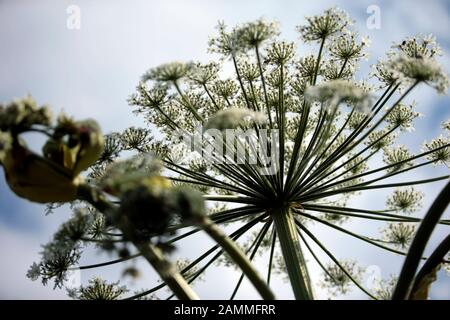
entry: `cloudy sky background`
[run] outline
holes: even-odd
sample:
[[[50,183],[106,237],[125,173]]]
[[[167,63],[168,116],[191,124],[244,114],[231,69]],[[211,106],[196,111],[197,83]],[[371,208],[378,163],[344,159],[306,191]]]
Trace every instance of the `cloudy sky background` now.
[[[331,6],[338,6],[348,11],[356,21],[356,26],[362,35],[368,35],[372,41],[370,61],[363,63],[362,72],[367,72],[369,66],[384,54],[393,41],[400,41],[403,37],[419,33],[436,35],[445,52],[442,62],[446,70],[450,71],[450,3],[446,1],[283,1],[228,1],[111,1],[62,1],[2,0],[0,7],[0,101],[5,102],[31,93],[38,102],[51,104],[56,111],[62,110],[78,118],[92,117],[98,120],[105,132],[120,130],[132,125],[144,125],[142,120],[132,115],[126,101],[144,71],[153,66],[173,60],[209,60],[206,43],[219,19],[230,25],[263,17],[280,21],[283,38],[298,41],[295,26],[304,22],[304,16],[316,14]],[[19,199],[10,192],[0,175],[0,298],[38,299],[65,298],[65,290],[52,290],[52,286],[44,287],[38,282],[32,282],[25,277],[29,265],[38,259],[41,244],[47,242],[60,223],[69,217],[69,210],[58,210],[53,216],[44,216],[43,207]],[[328,229],[317,226],[315,231],[339,258],[358,258],[361,264],[380,271],[383,278],[399,271],[403,258],[363,244],[344,235],[336,235]],[[407,101],[417,100],[419,112],[425,115],[416,122],[416,131],[400,141],[407,144],[413,152],[419,152],[421,142],[439,135],[441,122],[450,117],[449,96],[437,96],[433,90],[422,86]],[[239,275],[225,270],[206,273],[208,282],[198,284],[197,288],[202,298],[222,298],[229,295]],[[381,209],[388,191],[368,193],[354,201],[352,205],[368,206]],[[67,30],[67,8],[71,3],[81,8],[81,30]],[[368,5],[378,5],[381,10],[381,30],[366,29],[367,10]],[[120,280],[122,267],[110,267],[81,274],[83,283],[94,275],[102,275],[109,279]],[[441,271],[439,280],[433,288],[432,297],[437,299],[450,297],[449,277]],[[149,267],[138,261],[145,275],[133,284],[132,288],[149,287],[157,280]],[[369,225],[364,221],[355,221],[348,227],[355,231],[375,236],[380,225]],[[424,211],[443,185],[437,183],[420,187],[426,194]],[[195,238],[184,244],[180,254],[187,253],[195,257],[200,240],[204,244],[207,238]],[[444,175],[449,169],[429,166],[411,178]],[[277,278],[275,287],[278,297],[291,298],[290,288]],[[95,250],[90,250],[82,264],[112,259],[106,255],[97,255]],[[256,298],[252,288],[246,282],[238,298]],[[429,247],[435,246],[445,233],[442,228],[438,228]],[[320,273],[314,262],[311,266],[311,274],[316,284]],[[316,48],[299,44],[299,53],[315,52]],[[364,298],[356,289],[345,298]],[[318,297],[325,297],[323,290],[317,289]],[[260,270],[265,272],[264,263],[259,263]]]

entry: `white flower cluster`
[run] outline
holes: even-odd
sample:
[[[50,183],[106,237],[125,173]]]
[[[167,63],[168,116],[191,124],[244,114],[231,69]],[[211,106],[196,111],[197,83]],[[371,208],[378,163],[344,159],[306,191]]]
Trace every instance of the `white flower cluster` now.
[[[348,126],[349,128],[354,130],[360,126],[363,122],[367,120],[368,115],[362,112],[355,111],[351,116],[349,119],[348,124]],[[370,127],[370,124],[369,125]]]
[[[127,160],[117,161],[107,167],[99,184],[101,188],[113,194],[119,193],[133,188],[140,184],[143,179],[156,174],[159,174],[162,168],[162,164],[150,154],[139,154]]]
[[[402,189],[396,189],[393,194],[388,197],[386,204],[389,209],[399,211],[408,214],[415,212],[421,208],[421,202],[424,196],[422,192],[416,190],[412,187],[408,188]]]
[[[355,63],[339,63],[338,61],[330,60],[323,63],[319,69],[319,74],[323,76],[328,81],[332,80],[343,79],[350,80],[354,75],[356,70]]]
[[[305,79],[309,82],[312,80],[316,72],[317,60],[313,55],[306,55],[298,60],[295,64],[295,67],[298,73],[297,72],[298,77]],[[321,74],[323,70],[319,69],[318,71],[320,75]]]
[[[394,50],[388,51],[388,60],[384,61],[380,60],[376,66],[373,75],[383,82],[387,85],[396,84],[409,85],[415,83],[423,82],[436,89],[438,93],[443,94],[447,92],[449,85],[449,81],[448,77],[435,57],[441,55],[441,48],[437,45],[435,37],[430,35],[425,37],[419,36],[405,39],[401,44],[394,44]]]
[[[241,72],[241,74],[243,78],[244,79],[250,83],[252,83],[259,79],[260,75],[259,69],[257,65],[253,63],[249,62],[249,60],[247,59],[242,59],[242,60],[239,64],[239,68]],[[252,89],[255,90],[255,88]]]
[[[258,49],[262,43],[275,37],[279,34],[279,30],[278,23],[274,21],[267,21],[263,19],[258,19],[258,20],[244,24],[240,26],[237,26],[230,31],[227,31],[226,25],[222,22],[217,25],[218,35],[209,39],[209,51],[215,53],[221,54],[225,57],[233,56],[234,57],[240,53],[244,52],[251,49]]]
[[[153,139],[153,137],[150,130],[142,128],[131,127],[123,131],[118,140],[120,141],[123,150],[132,150],[145,151],[146,146],[150,144]]]
[[[445,94],[449,86],[449,81],[448,77],[435,57],[440,55],[441,51],[433,36],[422,37],[421,36],[405,39],[402,43],[393,45],[394,50],[388,52],[388,61],[380,61],[375,67],[374,75],[380,80],[388,85],[401,82],[403,86],[415,83],[423,82],[433,87],[441,94]]]
[[[227,27],[223,22],[219,22],[219,24],[215,27],[218,31],[218,36],[209,39],[209,51],[213,53],[217,53],[221,54],[226,57],[230,56],[234,56],[243,50],[244,44],[242,40],[239,36],[239,32],[237,32],[236,28],[229,32],[227,31]]]
[[[231,79],[228,79],[224,80],[219,80],[214,83],[213,89],[214,93],[226,101],[228,106],[230,106],[231,105],[230,100],[236,95],[238,91],[238,87],[236,83],[232,80]]]
[[[395,43],[392,47],[399,50],[404,54],[412,58],[423,58],[421,57],[431,58],[442,55],[442,51],[439,45],[437,44],[436,37],[431,34],[427,35],[428,36],[419,35],[412,37],[407,38],[400,43]],[[395,55],[394,50],[389,53]]]

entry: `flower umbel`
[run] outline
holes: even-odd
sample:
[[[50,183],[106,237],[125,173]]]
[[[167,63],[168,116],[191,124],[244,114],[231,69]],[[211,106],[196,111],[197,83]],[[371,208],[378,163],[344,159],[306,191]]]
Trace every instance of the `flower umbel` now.
[[[0,107],[0,158],[9,187],[18,195],[36,202],[51,202],[50,209],[59,207],[54,202],[70,202],[75,215],[58,230],[51,242],[43,247],[42,259],[31,267],[27,276],[62,287],[89,244],[118,257],[104,263],[80,266],[80,270],[122,263],[126,264],[123,274],[137,281],[138,270],[133,260],[140,257],[150,264],[162,279],[155,286],[129,295],[118,284],[96,279],[70,294],[77,299],[140,299],[159,296],[157,291],[168,285],[174,297],[184,300],[198,299],[190,284],[216,265],[233,266],[241,272],[229,297],[237,298],[245,276],[264,300],[276,298],[269,286],[273,274],[281,273],[291,286],[295,299],[315,299],[315,292],[308,268],[315,265],[323,271],[321,284],[332,295],[345,295],[354,287],[373,299],[389,297],[394,281],[381,288],[365,288],[361,269],[354,260],[342,260],[322,238],[338,239],[341,234],[381,252],[409,257],[408,249],[417,229],[418,241],[424,241],[422,221],[432,218],[445,229],[449,221],[422,214],[421,203],[424,198],[420,185],[449,179],[448,168],[444,166],[438,170],[424,170],[432,166],[450,163],[448,121],[442,124],[443,134],[423,145],[423,151],[415,148],[424,132],[413,132],[415,122],[420,120],[415,104],[408,96],[423,82],[445,94],[448,86],[447,76],[438,62],[440,50],[433,37],[410,37],[398,44],[375,67],[373,80],[361,76],[359,65],[366,56],[368,41],[350,29],[350,18],[340,9],[329,9],[320,15],[308,18],[305,25],[298,28],[303,40],[318,48],[312,53],[299,57],[294,42],[280,39],[277,24],[261,19],[228,29],[221,22],[215,37],[210,40],[209,48],[220,61],[200,62],[172,62],[151,69],[144,74],[128,101],[151,128],[131,127],[120,132],[101,134],[99,126],[92,120],[78,121],[62,115],[54,123],[46,106],[40,107],[28,98]],[[41,155],[27,148],[24,132],[43,134],[46,140]],[[196,241],[194,247],[202,251],[195,257],[196,250],[179,250],[173,264],[168,257],[175,249],[189,246],[194,235],[206,233],[214,242]],[[262,261],[268,274],[263,278],[253,265]],[[390,193],[385,203],[379,200],[380,190]],[[385,226],[378,237],[370,233],[381,225]],[[215,161],[213,156],[225,152],[225,161]],[[365,223],[364,228],[355,228],[354,220]],[[228,132],[243,132],[237,139]],[[360,194],[369,201],[354,201]],[[227,151],[244,150],[238,156]],[[406,284],[400,275],[398,287]],[[407,146],[403,135],[410,135]],[[258,138],[264,144],[251,143]]]

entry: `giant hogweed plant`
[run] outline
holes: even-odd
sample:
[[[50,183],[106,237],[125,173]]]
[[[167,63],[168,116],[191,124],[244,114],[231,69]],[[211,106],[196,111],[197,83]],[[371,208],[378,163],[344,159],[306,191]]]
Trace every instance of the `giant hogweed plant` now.
[[[294,43],[280,40],[276,23],[259,20],[238,26],[230,31],[221,23],[209,44],[210,51],[221,58],[207,64],[172,62],[147,71],[129,100],[136,114],[143,116],[154,129],[133,127],[122,132],[103,135],[95,120],[77,121],[62,114],[54,122],[47,106],[40,107],[29,97],[0,107],[0,156],[8,185],[19,196],[35,202],[48,203],[49,211],[69,201],[74,216],[61,226],[51,242],[43,246],[41,261],[32,265],[27,276],[34,280],[40,278],[44,285],[53,280],[55,287],[64,287],[70,270],[99,268],[144,257],[162,279],[154,287],[130,294],[124,286],[94,277],[86,286],[69,290],[70,296],[79,299],[149,299],[162,297],[161,288],[168,287],[172,293],[168,298],[199,299],[191,285],[215,264],[238,267],[241,275],[229,297],[234,298],[246,276],[264,300],[276,298],[270,287],[274,273],[283,273],[290,284],[296,299],[314,299],[314,285],[307,270],[313,264],[324,271],[320,284],[334,294],[345,294],[354,286],[373,299],[424,299],[442,263],[448,269],[449,236],[426,258],[422,253],[437,223],[448,227],[449,221],[440,219],[450,198],[448,184],[424,217],[414,216],[424,196],[414,186],[448,179],[449,175],[413,180],[411,174],[425,166],[448,165],[450,161],[449,121],[443,123],[444,134],[429,142],[424,142],[422,150],[414,152],[396,142],[399,136],[412,130],[419,114],[408,96],[417,86],[428,85],[445,95],[449,81],[437,61],[441,51],[433,37],[412,37],[394,45],[385,58],[376,64],[371,75],[358,82],[355,75],[360,61],[366,57],[368,42],[354,31],[345,12],[330,8],[321,15],[310,17],[298,31],[303,42],[317,49],[315,53],[301,57],[296,56]],[[400,276],[381,281],[378,288],[366,289],[361,280],[362,268],[353,260],[340,260],[321,241],[312,224],[325,226],[330,233],[341,233],[391,254],[407,256]],[[199,232],[205,232],[217,243],[193,259],[171,261],[171,251],[184,246],[182,241]],[[384,208],[371,202],[364,207],[352,207],[348,201],[357,194],[382,189],[392,190]],[[77,265],[84,250],[91,244],[118,255],[116,259],[92,265]],[[351,231],[347,223],[353,219],[365,220],[367,224],[385,222],[386,226],[378,238]],[[40,155],[29,150],[21,134],[32,131],[48,137]],[[252,263],[257,255],[266,259],[264,276],[257,271]],[[123,273],[135,276],[139,271],[129,266]],[[263,154],[257,148],[262,137],[266,145]],[[245,150],[244,156],[226,150]],[[237,130],[244,135],[228,139]],[[419,271],[420,260],[426,261]],[[183,143],[190,138],[193,145]]]

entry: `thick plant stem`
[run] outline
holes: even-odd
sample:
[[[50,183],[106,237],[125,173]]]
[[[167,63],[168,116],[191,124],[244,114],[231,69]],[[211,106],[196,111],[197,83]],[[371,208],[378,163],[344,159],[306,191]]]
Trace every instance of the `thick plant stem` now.
[[[301,249],[294,218],[288,208],[281,208],[280,209],[274,210],[271,215],[274,221],[277,235],[279,240],[285,262],[291,285],[293,289],[294,295],[297,300],[313,300],[314,298],[310,280],[305,260]]]
[[[392,300],[403,300],[408,299],[414,282],[414,278],[416,274],[422,255],[432,233],[448,205],[450,201],[450,182],[448,182],[434,201],[432,205],[423,219],[410,246],[407,256],[404,263],[396,286],[392,296]]]
[[[199,224],[209,236],[215,240],[237,265],[250,281],[264,300],[274,300],[275,297],[268,285],[266,283],[253,266],[245,254],[212,220],[207,217],[203,217],[198,220]]]
[[[127,219],[117,217],[115,206],[108,201],[99,191],[87,185],[80,185],[78,189],[78,196],[80,200],[84,200],[88,202],[99,211],[104,214],[107,219],[115,222],[116,226],[121,230],[124,236],[132,242],[135,247],[139,250],[141,254],[152,266],[157,272],[162,279],[180,300],[198,300],[199,298],[186,281],[171,263],[166,259],[161,251],[152,244],[137,237],[133,227]]]

